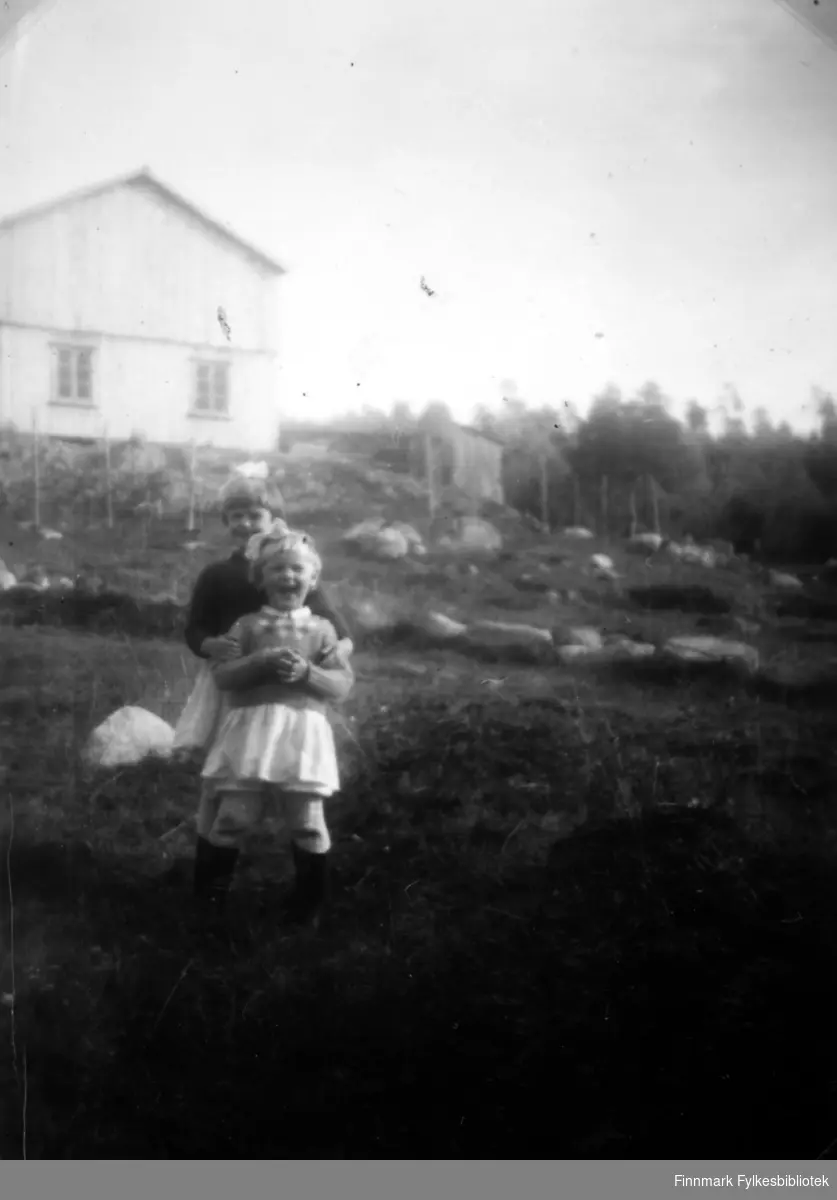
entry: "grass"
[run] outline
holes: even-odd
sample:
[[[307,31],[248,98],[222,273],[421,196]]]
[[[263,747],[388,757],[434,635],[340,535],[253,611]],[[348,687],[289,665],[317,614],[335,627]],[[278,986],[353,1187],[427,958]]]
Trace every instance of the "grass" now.
[[[202,934],[192,910],[189,875],[196,774],[189,767],[151,762],[98,779],[84,774],[78,752],[90,727],[121,703],[139,703],[172,720],[189,690],[191,665],[177,644],[1,627],[0,747],[4,771],[3,844],[5,1051],[0,1051],[2,1156],[30,1158],[449,1157],[815,1157],[837,1133],[830,978],[837,960],[833,739],[834,710],[771,703],[726,680],[671,688],[545,669],[487,666],[459,656],[394,648],[358,653],[358,688],[338,728],[347,781],[331,812],[337,890],[330,927],[317,939],[290,934],[257,912],[260,897],[271,906],[288,879],[287,853],[278,826],[253,838],[234,892],[228,943]]]

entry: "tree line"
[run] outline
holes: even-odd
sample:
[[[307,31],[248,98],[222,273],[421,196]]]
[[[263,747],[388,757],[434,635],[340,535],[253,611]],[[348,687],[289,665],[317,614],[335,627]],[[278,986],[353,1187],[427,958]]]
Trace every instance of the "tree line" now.
[[[494,408],[483,406],[474,414],[473,426],[503,442],[503,483],[507,503],[553,529],[580,524],[607,536],[623,536],[650,529],[674,537],[690,534],[697,540],[722,539],[732,542],[738,551],[790,562],[819,562],[837,554],[837,405],[831,394],[814,388],[819,427],[810,435],[795,433],[786,422],[775,424],[762,407],[750,412],[732,388],[725,404],[711,411],[693,399],[681,419],[675,414],[673,401],[651,382],[630,397],[612,385],[596,396],[583,418],[571,403],[531,407],[513,393]],[[357,415],[358,423],[399,431],[442,425],[453,418],[444,404],[434,402],[417,415],[401,401],[386,414],[368,409]]]

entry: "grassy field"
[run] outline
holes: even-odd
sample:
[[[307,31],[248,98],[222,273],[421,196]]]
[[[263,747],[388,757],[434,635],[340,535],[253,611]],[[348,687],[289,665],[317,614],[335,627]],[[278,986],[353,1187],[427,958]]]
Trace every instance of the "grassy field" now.
[[[837,1094],[831,982],[837,961],[833,708],[771,703],[730,680],[650,684],[559,669],[481,663],[455,654],[369,647],[357,653],[358,690],[338,723],[346,785],[331,809],[337,889],[330,926],[318,937],[288,933],[270,919],[290,869],[281,827],[254,837],[236,884],[227,941],[203,933],[192,909],[190,874],[197,775],[189,767],[153,762],[103,778],[86,776],[78,752],[93,725],[120,704],[137,702],[173,720],[189,689],[193,665],[178,643],[9,626],[0,628],[4,936],[0,991],[4,996],[0,1141],[3,1157],[57,1158],[421,1157],[814,1157],[837,1135]],[[511,573],[414,578],[412,602],[548,621],[556,609],[514,587]],[[633,614],[593,597],[558,615],[595,624],[639,624],[649,634],[688,624],[684,616]],[[381,573],[337,561],[332,578],[386,605],[399,590]],[[811,644],[790,628],[764,633],[764,645],[789,659],[821,659],[825,638]]]

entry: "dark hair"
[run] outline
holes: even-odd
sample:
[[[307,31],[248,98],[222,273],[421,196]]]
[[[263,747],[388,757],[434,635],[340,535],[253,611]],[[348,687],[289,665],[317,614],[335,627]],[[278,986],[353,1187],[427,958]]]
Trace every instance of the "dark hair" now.
[[[221,512],[225,517],[232,509],[241,506],[252,506],[264,509],[274,516],[285,517],[284,501],[278,490],[262,480],[254,480],[241,477],[230,480],[220,492]]]

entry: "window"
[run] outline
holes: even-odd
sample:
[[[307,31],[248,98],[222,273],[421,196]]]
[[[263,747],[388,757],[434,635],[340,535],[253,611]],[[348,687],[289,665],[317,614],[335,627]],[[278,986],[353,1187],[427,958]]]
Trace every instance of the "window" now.
[[[201,361],[196,364],[196,382],[194,408],[194,413],[218,416],[226,416],[229,412],[229,364],[222,362],[211,362]]]
[[[93,406],[93,383],[92,374],[93,350],[86,348],[58,347],[56,351],[57,363],[57,373],[55,389],[55,402],[60,403]]]

